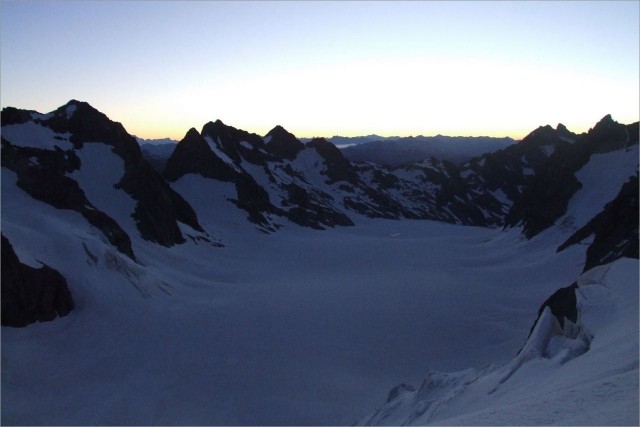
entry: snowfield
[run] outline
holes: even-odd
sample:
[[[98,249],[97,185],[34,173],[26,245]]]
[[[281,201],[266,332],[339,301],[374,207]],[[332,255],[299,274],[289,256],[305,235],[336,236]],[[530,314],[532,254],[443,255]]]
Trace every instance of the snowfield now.
[[[3,166],[1,180],[2,230],[22,262],[34,268],[46,264],[64,275],[77,306],[68,316],[22,328],[2,327],[1,423],[16,425],[346,425],[358,424],[517,425],[638,425],[638,259],[622,259],[584,272],[587,244],[575,244],[558,253],[556,249],[614,198],[629,177],[637,172],[638,146],[593,156],[575,175],[583,186],[569,201],[566,214],[530,240],[522,238],[522,229],[481,228],[421,220],[373,220],[349,210],[353,225],[319,231],[292,223],[284,216],[265,214],[276,232],[268,234],[246,219],[248,213],[229,201],[238,197],[237,185],[188,173],[169,184],[196,211],[202,231],[178,224],[187,242],[166,247],[143,239],[132,215],[138,202],[118,186],[127,166],[106,144],[89,142],[73,149],[83,167],[68,174],[83,191],[91,205],[115,220],[130,237],[135,260],[118,251],[80,212],[58,209],[35,199],[17,186],[17,173]],[[324,200],[345,197],[338,181],[328,185],[323,169],[329,165],[315,149],[303,149],[294,160],[268,162],[268,167],[224,157],[234,168],[248,171],[279,209],[292,202],[279,182],[290,180]],[[34,123],[3,126],[2,132],[15,146],[72,149],[69,137]],[[561,325],[547,307],[534,326],[540,306],[551,294],[577,281],[578,317]],[[506,206],[511,202],[500,188],[493,195]],[[351,196],[369,197],[356,186]],[[401,175],[418,179],[408,168]],[[78,115],[74,108],[64,114]]]
[[[614,198],[624,183],[638,170],[639,146],[633,145],[627,149],[614,151],[604,154],[594,154],[586,165],[577,172],[576,176],[583,187],[574,195],[567,208],[567,212],[562,221],[571,223],[576,229],[582,227],[592,218],[601,211],[606,203]]]
[[[13,213],[3,217],[3,232],[13,243],[17,253],[57,268],[67,278],[78,307],[67,317],[18,329],[2,328],[2,422],[8,424],[222,424],[227,425],[352,424],[383,403],[390,389],[398,383],[420,384],[428,371],[480,370],[510,361],[524,343],[540,304],[557,289],[568,285],[578,277],[584,262],[584,246],[574,246],[556,255],[555,248],[565,237],[554,228],[526,242],[516,229],[509,231],[457,226],[433,222],[359,219],[356,226],[317,231],[289,224],[274,235],[263,234],[245,220],[245,214],[226,201],[230,188],[191,174],[173,184],[202,216],[204,225],[225,247],[194,240],[168,249],[137,238],[131,221],[122,223],[132,237],[138,264],[116,252],[79,214],[56,209],[32,199],[15,186],[15,175],[3,168],[2,209]],[[614,376],[585,378],[585,387],[574,386],[580,399],[594,398],[604,380],[632,392],[633,378],[621,371]],[[637,359],[637,346],[617,349],[625,360]],[[620,327],[633,328],[637,321],[629,313],[620,316]],[[542,403],[509,399],[509,408]],[[117,206],[100,206],[115,217],[122,215]],[[504,411],[488,419],[512,422]],[[532,363],[533,377],[549,367]],[[480,423],[486,412],[460,422]],[[627,274],[638,262],[625,260]],[[506,384],[516,389],[516,376]],[[617,273],[627,281],[638,279]],[[532,392],[526,382],[522,393]]]

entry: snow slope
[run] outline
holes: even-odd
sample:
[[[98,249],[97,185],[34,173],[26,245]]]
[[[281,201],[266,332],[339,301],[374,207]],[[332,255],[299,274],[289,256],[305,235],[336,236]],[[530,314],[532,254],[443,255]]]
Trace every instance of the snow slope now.
[[[622,186],[631,176],[636,174],[638,170],[639,147],[637,144],[624,149],[602,154],[593,154],[587,164],[577,172],[576,176],[583,187],[572,198],[569,202],[565,216],[558,222],[575,230],[583,226],[604,208],[605,204],[614,199]]]
[[[245,221],[243,211],[216,213],[216,205],[224,206],[225,188],[205,187],[200,177],[188,175],[175,183],[187,199],[199,212],[207,204],[211,216],[201,221],[209,231],[220,231],[223,249],[199,240],[167,248],[131,236],[139,264],[115,252],[79,215],[34,201],[14,185],[12,172],[3,170],[2,189],[3,215],[2,229],[20,255],[25,253],[59,270],[68,280],[78,308],[64,318],[19,329],[2,328],[2,422],[8,424],[221,424],[225,425],[350,424],[376,406],[396,382],[418,382],[426,370],[456,370],[506,362],[525,337],[539,304],[549,293],[577,277],[584,258],[584,247],[575,247],[556,255],[552,237],[522,241],[518,233],[418,221],[359,220],[356,227],[317,231],[290,224],[274,235],[263,234]],[[232,234],[227,226],[236,219]]]
[[[479,371],[473,369],[449,374],[430,372],[418,390],[405,387],[398,388],[395,395],[378,412],[360,421],[366,424],[407,425],[638,425],[638,260],[624,259],[591,269],[579,278],[577,296],[579,314],[576,324],[567,321],[563,330],[547,307],[520,354],[509,363]]]

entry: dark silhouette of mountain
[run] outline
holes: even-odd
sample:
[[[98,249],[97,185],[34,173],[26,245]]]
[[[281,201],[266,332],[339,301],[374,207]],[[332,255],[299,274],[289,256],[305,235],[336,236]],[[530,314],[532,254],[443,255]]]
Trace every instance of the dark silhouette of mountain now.
[[[304,145],[292,134],[287,131],[281,126],[277,125],[265,135],[265,140],[267,140],[266,149],[276,157],[290,160],[294,159],[299,152],[304,149]]]

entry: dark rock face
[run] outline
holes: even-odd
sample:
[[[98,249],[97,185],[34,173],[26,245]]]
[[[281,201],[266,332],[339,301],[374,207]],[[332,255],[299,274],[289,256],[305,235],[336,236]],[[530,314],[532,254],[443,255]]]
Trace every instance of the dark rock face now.
[[[345,181],[354,184],[358,181],[357,175],[350,162],[343,155],[339,149],[325,139],[323,138],[316,138],[307,143],[307,147],[310,148],[315,149],[321,157],[325,159],[327,167],[325,173],[330,179],[326,182],[330,184],[340,181]]]
[[[50,321],[68,314],[74,309],[75,304],[64,277],[58,271],[45,265],[38,269],[22,264],[15,253],[8,239],[2,234],[1,263],[2,270],[1,283],[1,303],[2,309],[1,322],[2,326],[23,327],[29,324],[40,321]]]
[[[593,242],[588,246],[584,272],[596,266],[608,263],[622,257],[639,258],[639,244],[638,231],[639,217],[638,174],[623,185],[617,197],[606,205],[603,210],[584,226],[578,230],[557,249],[561,251],[567,247],[582,241],[593,235]]]
[[[112,218],[92,205],[76,181],[64,174],[79,168],[80,162],[73,150],[65,151],[58,149],[54,151],[14,146],[2,138],[2,166],[14,171],[18,177],[17,185],[34,198],[59,209],[68,209],[78,212],[84,216],[89,223],[101,230],[107,239],[122,253],[135,260],[129,235]],[[38,162],[32,162],[33,157]]]
[[[208,137],[211,141],[219,146],[220,150],[224,153],[238,165],[243,157],[251,163],[259,165],[264,165],[265,157],[271,158],[271,156],[266,156],[266,147],[264,142],[260,136],[226,125],[222,121],[218,120],[215,122],[208,122],[203,128],[201,133],[203,137]]]
[[[514,201],[513,205],[505,220],[507,226],[515,226],[522,223],[524,237],[531,238],[550,226],[565,213],[570,199],[581,187],[574,174],[589,160],[589,153],[582,144],[577,143],[573,145],[561,138],[560,133],[549,126],[539,128],[527,136],[521,143],[509,148],[513,150],[516,158],[525,159],[527,163],[513,168],[521,170],[525,167],[533,170],[535,174],[513,180],[521,183],[522,191],[513,195]],[[548,156],[543,152],[545,148],[552,153]]]
[[[6,107],[2,109],[0,117],[1,125],[4,126],[6,125],[21,124],[28,122],[32,120],[32,114],[37,113],[32,110],[24,110],[18,109],[14,107]]]
[[[141,161],[131,167],[116,187],[121,188],[138,201],[132,215],[141,234],[144,239],[168,246],[185,241],[177,224],[177,220],[188,225],[195,230],[204,231],[199,224],[195,211],[179,194],[172,190],[165,180],[157,173],[152,168],[146,161]]]
[[[577,301],[575,293],[578,287],[576,282],[567,287],[559,289],[546,300],[538,310],[538,317],[541,315],[545,307],[549,307],[552,313],[556,318],[560,324],[561,327],[564,327],[564,320],[565,318],[576,324],[578,311],[577,308]]]
[[[606,115],[586,134],[587,142],[591,147],[592,152],[597,153],[604,153],[624,148],[630,143],[637,143],[637,136],[635,140],[630,140],[630,129],[626,126],[614,121],[610,115]],[[637,135],[637,126],[635,126],[635,132]]]
[[[440,189],[436,197],[436,207],[443,210],[447,209],[453,214],[455,218],[466,224],[483,225],[489,225],[479,208],[480,205],[476,203],[469,203],[469,196],[473,194],[467,183],[463,180],[457,167],[452,163],[445,161],[439,161],[433,157],[431,164],[437,166],[438,170],[432,168],[425,170],[425,178],[430,182],[439,185]],[[456,222],[452,217],[452,222]]]
[[[237,199],[232,201],[240,208],[248,212],[250,221],[260,225],[271,231],[275,231],[264,214],[273,213],[282,213],[271,204],[268,193],[259,185],[251,175],[244,173],[237,175],[235,184],[237,195]]]
[[[588,162],[592,154],[608,152],[621,149],[638,142],[637,124],[626,126],[613,121],[610,116],[606,116],[587,134],[577,135],[570,132],[561,124],[555,129],[549,126],[539,127],[518,143],[510,146],[503,150],[474,159],[461,167],[472,174],[466,181],[477,193],[500,190],[505,194],[512,203],[502,223],[507,227],[522,226],[524,237],[531,238],[552,225],[565,214],[570,198],[582,187],[574,174]]]
[[[285,130],[282,126],[278,125],[271,130],[264,138],[269,138],[269,142],[266,145],[266,150],[278,158],[292,160],[296,157],[298,153],[304,149],[304,145],[292,134]]]
[[[268,228],[269,222],[264,214],[276,212],[277,210],[270,202],[268,193],[258,184],[253,177],[238,167],[235,168],[223,160],[214,152],[205,138],[192,128],[178,144],[174,152],[168,161],[164,174],[169,181],[174,181],[188,173],[196,173],[206,178],[235,183],[237,198],[231,201],[240,208],[248,212],[248,219],[252,222]],[[225,125],[219,121],[205,125],[209,136],[217,141],[219,137],[227,141],[226,150],[239,156],[235,140],[237,138],[241,138],[243,134],[232,129],[228,131],[223,128]]]
[[[143,238],[167,246],[185,242],[176,221],[183,222],[195,230],[202,231],[195,213],[189,204],[177,193],[162,178],[144,159],[135,138],[127,133],[120,123],[113,122],[104,115],[85,103],[78,103],[76,110],[69,119],[73,140],[85,143],[96,140],[113,146],[113,151],[125,160],[125,174],[117,185],[134,198],[138,202],[132,215]]]
[[[197,173],[205,177],[230,182],[234,182],[238,174],[232,167],[217,156],[211,149],[204,138],[192,127],[177,145],[173,153],[167,162],[164,175],[169,181],[174,181],[188,173]]]
[[[334,227],[337,226],[350,226],[354,225],[350,218],[335,208],[332,204],[333,199],[329,196],[319,191],[304,188],[296,184],[292,183],[286,186],[289,196],[288,201],[293,207],[288,210],[287,215],[288,219],[299,225],[306,226],[316,229],[324,229],[324,226]]]
[[[357,165],[358,174],[368,177],[369,190],[364,190],[385,214],[377,217],[390,217],[433,220],[461,224],[484,226],[501,225],[504,217],[503,205],[482,186],[462,177],[462,170],[452,163],[433,158],[417,163],[397,168],[390,169],[370,164]]]
[[[100,142],[114,147],[114,151],[127,162],[133,157],[141,157],[140,149],[135,138],[127,133],[121,123],[111,121],[106,115],[100,112],[87,103],[73,100],[53,111],[51,118],[40,120],[41,124],[59,133],[71,133],[70,140],[76,148],[80,148],[86,143]]]

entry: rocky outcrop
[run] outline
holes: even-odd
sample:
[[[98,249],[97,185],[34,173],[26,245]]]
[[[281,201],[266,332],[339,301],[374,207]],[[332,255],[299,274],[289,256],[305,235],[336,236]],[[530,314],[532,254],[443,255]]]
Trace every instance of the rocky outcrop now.
[[[166,181],[144,160],[133,163],[115,188],[121,188],[138,201],[132,215],[136,222],[137,228],[144,239],[166,246],[185,242],[185,240],[178,226],[178,221],[188,225],[196,231],[204,231],[199,223],[195,212],[185,199],[172,189]]]
[[[291,183],[284,186],[287,191],[288,196],[287,203],[291,206],[287,212],[287,218],[291,221],[299,225],[317,229],[323,229],[327,226],[331,227],[340,226],[350,226],[354,225],[350,218],[342,212],[336,209],[333,205],[333,198],[323,192],[306,188],[294,183]]]
[[[75,304],[65,279],[57,270],[45,265],[40,268],[34,268],[20,262],[8,239],[2,234],[1,239],[1,265],[2,269],[1,282],[1,322],[2,326],[23,327],[34,322],[54,320],[58,316],[66,316],[74,309]]]
[[[252,176],[246,173],[242,173],[237,175],[235,182],[235,186],[237,195],[236,199],[232,200],[238,207],[244,210],[249,214],[248,219],[252,222],[259,225],[268,231],[276,231],[274,227],[270,222],[267,215],[271,213],[283,213],[272,205],[268,194],[255,180]]]
[[[584,270],[584,272],[596,266],[608,263],[622,257],[639,258],[639,225],[639,196],[638,175],[636,174],[625,183],[614,200],[608,203],[601,212],[592,219],[584,226],[578,230],[558,248],[559,252],[572,245],[577,244],[593,236],[593,240],[588,246]]]

